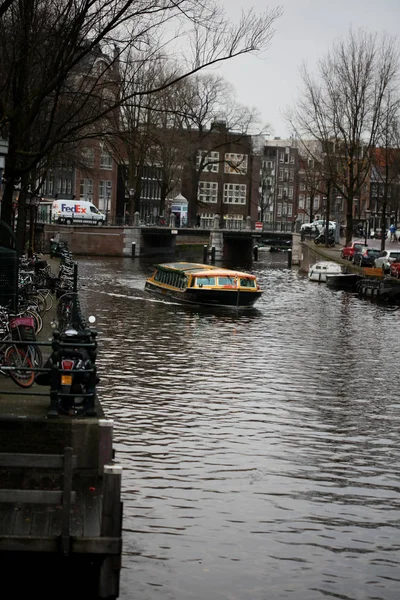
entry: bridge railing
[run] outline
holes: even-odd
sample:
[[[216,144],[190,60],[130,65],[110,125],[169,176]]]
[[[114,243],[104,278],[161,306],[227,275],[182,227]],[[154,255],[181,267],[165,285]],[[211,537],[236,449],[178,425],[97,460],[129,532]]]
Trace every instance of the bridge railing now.
[[[223,218],[219,220],[219,229],[239,231],[254,230],[265,232],[279,231],[289,233],[294,232],[294,222],[281,223],[277,222],[273,223],[263,222],[261,228],[259,221],[251,221],[250,223],[245,219],[241,220],[237,219],[225,219]],[[199,229],[210,230],[215,228],[215,222],[214,218],[205,218],[190,220],[185,220],[181,222],[176,221],[173,226],[168,218],[156,216],[148,216],[139,219],[139,226],[144,227],[161,227],[179,229]],[[127,226],[136,226],[137,221],[130,217],[125,217],[118,215],[114,217],[108,217],[104,226],[116,226],[120,227]],[[47,224],[58,224],[52,219],[50,215],[38,216],[38,223]],[[83,226],[87,225],[98,226],[98,220],[89,221],[83,223],[76,223],[76,225]]]

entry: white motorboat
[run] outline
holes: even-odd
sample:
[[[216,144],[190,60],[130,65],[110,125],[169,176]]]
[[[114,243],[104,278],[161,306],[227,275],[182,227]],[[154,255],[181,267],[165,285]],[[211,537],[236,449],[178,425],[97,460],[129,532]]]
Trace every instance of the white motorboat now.
[[[309,267],[308,276],[309,281],[326,282],[327,275],[336,275],[340,274],[344,272],[342,265],[332,261],[319,261]]]

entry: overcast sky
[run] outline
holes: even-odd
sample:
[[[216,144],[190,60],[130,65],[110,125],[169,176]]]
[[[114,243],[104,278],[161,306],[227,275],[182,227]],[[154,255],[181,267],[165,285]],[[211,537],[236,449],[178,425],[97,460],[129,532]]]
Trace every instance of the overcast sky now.
[[[263,0],[219,0],[231,17],[238,17],[242,8],[246,10],[252,6],[259,12],[278,6],[283,7],[283,15],[276,22],[276,32],[269,49],[262,58],[248,55],[227,61],[220,66],[217,72],[233,84],[236,91],[237,100],[242,104],[257,107],[261,112],[263,121],[271,125],[271,136],[287,137],[291,133],[283,115],[285,108],[295,102],[300,83],[299,68],[304,60],[312,71],[318,58],[324,55],[338,36],[346,36],[350,28],[364,27],[372,32],[386,32],[393,35],[398,35],[400,22],[400,0],[286,0],[276,3],[270,3]]]

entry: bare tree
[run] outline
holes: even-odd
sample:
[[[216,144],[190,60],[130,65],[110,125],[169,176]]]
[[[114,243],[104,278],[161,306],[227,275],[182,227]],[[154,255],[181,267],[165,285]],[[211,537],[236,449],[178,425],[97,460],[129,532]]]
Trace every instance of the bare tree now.
[[[193,0],[165,0],[161,3],[155,0],[24,0],[7,4],[0,26],[0,133],[9,140],[9,149],[5,169],[5,185],[2,202],[1,217],[5,223],[11,224],[14,186],[56,147],[66,142],[73,143],[83,138],[100,136],[108,127],[107,120],[129,97],[120,94],[121,81],[131,58],[131,48],[141,50],[142,60],[136,64],[137,70],[143,69],[161,48],[166,55],[175,51],[178,44],[191,49],[173,78],[169,72],[165,79],[145,89],[131,91],[131,99],[159,91],[205,67],[244,53],[266,49],[273,35],[273,25],[282,12],[278,8],[256,16],[252,10],[244,14],[236,25],[229,22],[211,0],[199,3]]]
[[[392,94],[388,94],[385,99],[377,137],[377,147],[372,150],[371,157],[371,185],[373,188],[371,198],[375,198],[374,211],[380,213],[381,217],[382,232],[381,239],[381,250],[385,249],[386,227],[387,215],[393,212],[397,217],[398,213],[398,189],[400,174],[400,153],[399,149],[400,145],[400,106],[398,98]]]
[[[315,78],[303,66],[301,72],[303,87],[301,98],[289,119],[298,137],[317,141],[324,156],[326,176],[338,193],[344,197],[347,206],[346,241],[350,241],[353,233],[353,207],[355,198],[359,197],[364,183],[370,171],[372,150],[376,144],[385,98],[395,84],[398,73],[398,54],[394,39],[360,30],[356,32],[351,31],[346,39],[339,39],[325,57],[319,61]]]

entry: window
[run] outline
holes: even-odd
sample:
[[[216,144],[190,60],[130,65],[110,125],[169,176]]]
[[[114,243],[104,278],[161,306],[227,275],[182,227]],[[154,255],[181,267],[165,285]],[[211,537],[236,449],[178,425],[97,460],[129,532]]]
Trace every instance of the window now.
[[[289,180],[292,181],[294,180],[294,169],[292,168],[290,168],[289,173]]]
[[[255,280],[246,278],[240,278],[240,287],[246,287],[255,288],[256,286]]]
[[[197,165],[197,169],[200,170],[201,164],[203,164],[202,171],[205,172],[212,172],[216,173],[219,172],[219,152],[211,151],[213,152],[203,151],[198,151],[196,161]]]
[[[283,168],[279,168],[279,175],[278,177],[280,181],[283,181]]]
[[[216,282],[216,281],[215,277],[196,277],[196,283],[198,287],[209,286],[215,286]]]
[[[246,204],[246,190],[247,186],[244,184],[224,184],[224,203],[237,204]]]
[[[99,209],[102,211],[108,211],[110,207],[110,203],[112,186],[112,181],[104,180],[99,180]]]
[[[247,163],[248,159],[247,155],[242,154],[230,153],[225,153],[225,173],[238,174],[243,175],[247,173]]]
[[[198,201],[203,202],[217,203],[218,189],[218,183],[205,181],[199,181],[198,197]]]
[[[283,204],[279,203],[277,205],[277,217],[281,217],[282,213],[282,205]]]
[[[81,200],[85,200],[87,199],[91,201],[93,197],[93,180],[89,179],[81,179],[80,182],[80,198]]]
[[[54,186],[54,176],[51,172],[51,174],[49,174],[46,184],[47,184],[47,192],[50,196],[51,195],[53,194]]]
[[[319,207],[320,199],[318,195],[314,197],[313,204],[313,208],[316,209]]]
[[[293,206],[292,204],[288,204],[288,209],[287,213],[289,217],[291,217],[293,213]]]
[[[288,195],[289,199],[293,199],[293,188],[291,185],[289,188]]]
[[[112,157],[110,153],[106,150],[103,148],[101,148],[100,164],[100,168],[103,169],[111,170],[112,168]]]
[[[225,286],[236,287],[236,282],[234,277],[218,277],[218,282],[219,286]]]
[[[306,187],[304,182],[301,182],[300,185],[300,191],[305,191]]]
[[[304,209],[305,203],[305,199],[304,195],[299,195],[299,208]]]
[[[243,215],[226,214],[223,218],[226,220],[233,221],[243,221]]]
[[[284,152],[280,152],[279,157],[279,162],[283,163],[284,162],[285,154]]]
[[[90,148],[86,147],[82,149],[82,160],[84,165],[88,168],[93,168],[94,166],[94,159],[95,155],[94,148]]]
[[[295,158],[293,154],[290,156],[290,163],[293,164],[295,163]]]
[[[278,186],[278,198],[282,198],[283,194],[283,188],[282,186]]]

